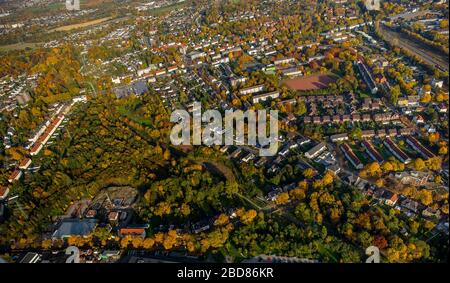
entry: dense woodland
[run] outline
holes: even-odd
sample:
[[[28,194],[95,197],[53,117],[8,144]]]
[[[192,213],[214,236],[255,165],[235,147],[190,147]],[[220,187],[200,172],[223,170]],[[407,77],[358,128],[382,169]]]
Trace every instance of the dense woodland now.
[[[172,148],[167,141],[168,120],[167,115],[157,99],[150,94],[141,99],[133,98],[117,101],[107,97],[98,97],[74,110],[68,126],[59,142],[47,148],[40,159],[41,169],[38,174],[27,175],[25,180],[14,184],[13,189],[19,193],[24,213],[16,209],[10,219],[1,226],[1,239],[16,239],[14,247],[33,246],[50,246],[49,240],[41,240],[40,233],[45,232],[55,216],[62,215],[72,201],[84,198],[91,198],[102,189],[110,185],[130,185],[138,188],[142,196],[137,213],[139,222],[150,223],[153,228],[161,224],[181,225],[210,217],[218,217],[215,226],[212,230],[198,234],[183,233],[178,235],[176,231],[150,233],[145,240],[118,239],[110,240],[107,231],[97,230],[91,238],[70,238],[70,243],[82,246],[89,243],[139,247],[151,249],[161,245],[164,249],[183,248],[198,254],[211,253],[219,257],[223,254],[232,254],[238,258],[268,253],[319,259],[323,261],[354,262],[364,259],[363,248],[376,242],[382,249],[388,261],[402,261],[433,260],[435,252],[419,236],[427,232],[433,225],[424,220],[417,221],[398,218],[398,211],[369,206],[368,200],[354,189],[343,185],[330,174],[318,179],[307,170],[301,175],[286,168],[280,174],[269,179],[252,165],[232,165],[215,148],[205,148],[186,152],[178,148]],[[264,182],[275,184],[297,182],[297,188],[277,199],[279,205],[294,208],[293,212],[269,213],[256,209],[239,196],[251,198],[264,193],[264,186],[257,185]],[[204,160],[213,161],[233,172],[231,177],[210,170],[203,164]],[[225,212],[230,208],[236,209],[239,220],[231,221]],[[398,232],[405,226],[414,236],[403,239]]]

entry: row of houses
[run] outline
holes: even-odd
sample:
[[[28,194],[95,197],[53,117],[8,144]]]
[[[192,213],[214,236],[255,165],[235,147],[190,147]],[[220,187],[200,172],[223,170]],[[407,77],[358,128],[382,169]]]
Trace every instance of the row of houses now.
[[[391,138],[388,135],[384,141],[384,144],[389,151],[398,159],[403,163],[407,164],[407,163],[411,162],[411,158],[393,142]],[[413,137],[407,134],[406,139],[407,143],[424,157],[424,159],[428,159],[436,156]],[[361,143],[367,153],[371,158],[373,160],[381,164],[385,161],[384,160],[380,153],[374,148],[371,142],[367,140],[363,140]],[[342,147],[343,151],[346,156],[355,167],[355,168],[360,169],[358,160],[354,155],[345,143]],[[339,139],[339,141],[346,140],[347,136],[345,133],[340,135],[333,135],[334,142]]]
[[[343,152],[345,156],[356,169],[361,169],[363,168],[363,164],[355,154],[348,144],[345,143],[341,145],[341,149]]]
[[[352,175],[343,178],[343,180],[349,180],[346,182],[358,188],[362,191],[364,195],[370,196],[380,204],[384,204],[393,207],[398,210],[403,212],[409,217],[415,217],[420,215],[428,219],[441,219],[442,216],[440,211],[431,207],[427,207],[423,205],[418,202],[404,196],[374,185],[371,185],[366,181],[357,176]],[[406,229],[405,231],[404,228],[402,233],[406,233]],[[404,174],[405,172],[395,174]]]
[[[430,207],[425,206],[418,202],[406,197],[381,188],[375,188],[367,190],[365,194],[370,195],[375,199],[399,210],[405,213],[409,217],[414,217],[420,214],[424,217],[429,219],[436,218],[438,219],[441,218],[441,214],[439,210],[434,209]]]
[[[213,50],[209,51],[208,53],[203,51],[195,50],[187,54],[186,57],[194,64],[201,64],[203,59],[209,55],[211,56],[212,61],[213,65],[217,65],[222,62],[228,62],[229,60],[229,54],[231,53],[237,55],[241,53],[243,49],[239,46],[231,46],[233,47],[224,48],[220,48],[220,54],[215,54],[217,53]]]
[[[361,110],[379,110],[381,105],[380,101],[379,100],[375,100],[370,98],[366,98],[361,106]]]
[[[318,102],[330,101],[333,102],[333,101],[342,102],[344,101],[344,96],[342,95],[309,95],[307,96],[301,96],[297,99],[304,101],[305,103]]]
[[[185,67],[183,63],[179,66],[175,65],[167,67],[168,68],[155,69],[153,66],[143,69],[137,71],[138,76],[146,78],[162,76],[162,75],[176,73],[176,72],[180,73],[184,73],[185,71]]]
[[[39,154],[43,147],[54,133],[65,117],[64,114],[60,114],[52,120],[49,125],[44,132],[38,139],[35,144],[31,147],[30,151],[30,155],[33,156]]]
[[[8,178],[8,182],[10,182],[11,183],[16,181],[20,179],[22,175],[23,174],[21,170],[17,169],[15,169],[10,175]]]
[[[87,100],[85,95],[73,98],[71,103],[68,105],[64,105],[59,108],[57,112],[58,114],[55,116],[47,123],[37,132],[38,136],[36,140],[36,135],[30,139],[33,145],[30,150],[29,153],[30,156],[34,156],[38,154],[64,120],[65,116],[70,110],[73,105],[78,102],[86,102]],[[21,170],[25,170],[28,169],[32,162],[31,158],[26,156],[19,162],[19,166],[9,175],[8,182],[12,183],[20,179],[23,174]]]
[[[243,76],[235,77],[231,70],[228,71],[230,72],[229,77],[230,77],[229,82],[232,87],[236,87],[237,85],[245,83],[247,80],[247,78]],[[226,71],[230,68],[226,68],[225,71]]]
[[[271,99],[275,99],[279,97],[279,92],[277,91],[272,91],[274,92],[270,92],[256,95],[252,98],[253,105],[254,104],[265,101],[270,98]]]
[[[277,59],[273,61],[274,65],[282,65],[286,64],[295,63],[296,59],[292,57],[289,57],[285,58]]]
[[[380,164],[382,164],[384,161],[383,157],[381,156],[379,152],[375,149],[370,141],[364,140],[363,142],[362,140],[362,145],[365,149],[367,153],[372,159]]]
[[[8,195],[10,190],[9,189],[8,187],[4,186],[0,186],[0,201],[2,201],[6,199]]]
[[[239,94],[242,95],[257,94],[252,97],[252,100],[253,104],[259,103],[265,101],[270,98],[271,99],[275,99],[279,97],[280,93],[277,91],[273,91],[265,93],[260,93],[267,89],[265,85],[261,84],[262,85],[259,85],[243,88],[239,90]]]
[[[366,65],[360,61],[358,61],[355,63],[358,69],[358,70],[364,81],[367,86],[372,93],[372,94],[376,94],[378,90],[378,89],[374,80],[369,70],[368,70]]]
[[[239,94],[241,95],[245,95],[252,94],[260,92],[267,90],[266,89],[265,85],[255,85],[257,86],[253,86],[245,88],[239,90]]]
[[[418,140],[411,136],[407,136],[406,138],[406,142],[414,149],[425,159],[427,159],[435,157],[435,155],[428,149],[421,144]]]
[[[304,73],[296,67],[291,67],[289,68],[281,69],[282,76],[289,77],[300,76]]]
[[[8,179],[9,182],[11,183],[20,179],[22,175],[23,174],[21,170],[26,170],[30,166],[32,162],[30,158],[26,157],[24,157],[19,163],[19,169],[15,169],[10,175]],[[29,154],[33,153],[32,155],[38,154],[36,152],[36,151],[40,151],[42,149],[43,145],[42,143],[38,141],[32,148]],[[49,139],[47,138],[43,140],[47,141]]]
[[[397,129],[395,128],[387,129],[367,130],[363,130],[361,133],[361,138],[375,138],[373,137],[380,138],[389,137],[402,136],[406,136],[414,134],[414,128],[410,128],[408,127],[406,128]],[[343,133],[341,134],[337,134],[329,136],[330,140],[333,142],[339,142],[344,141],[349,139],[348,135],[347,133]]]
[[[312,159],[316,157],[320,154],[327,149],[326,143],[324,142],[320,142],[305,153],[305,156],[310,159]]]
[[[232,151],[229,155],[230,158],[234,159],[238,159],[243,162],[247,163],[255,159],[256,157],[256,155],[251,152],[247,150],[245,150],[241,147],[237,147],[236,149]],[[225,145],[219,150],[223,153],[227,153],[232,146],[228,145]]]
[[[440,211],[434,209],[430,207],[426,207],[416,201],[410,199],[404,196],[376,186],[369,184],[366,180],[362,179],[358,176],[352,175],[348,175],[344,177],[343,176],[343,180],[350,185],[354,186],[362,191],[364,195],[370,196],[381,204],[385,204],[395,208],[405,213],[407,216],[412,217],[416,216],[420,214],[424,217],[429,218],[440,218],[441,216]],[[424,179],[421,183],[421,185],[425,184],[429,175],[423,172],[411,172],[411,174],[425,174]],[[396,172],[396,178],[403,178],[404,174],[411,175],[404,172]]]
[[[28,149],[33,146],[49,127],[53,119],[54,118],[52,118],[48,120],[36,131],[35,131],[33,136],[28,139],[28,143],[29,142],[26,147]],[[53,115],[53,117],[55,117],[59,115],[62,111],[64,107],[64,104],[63,104],[55,106],[56,110]]]
[[[401,161],[401,162],[406,164],[411,162],[411,158],[394,143],[390,137],[386,137],[386,138],[383,143],[386,147],[395,157]]]
[[[420,105],[420,96],[416,95],[409,95],[411,96],[404,97],[400,97],[397,102],[397,105],[400,107],[415,107]]]
[[[306,115],[303,120],[305,124],[322,124],[333,123],[356,122],[381,122],[383,123],[392,121],[399,120],[400,116],[396,113],[379,113],[375,114],[368,114],[336,115],[331,116],[327,115],[323,116],[315,116],[311,117]]]

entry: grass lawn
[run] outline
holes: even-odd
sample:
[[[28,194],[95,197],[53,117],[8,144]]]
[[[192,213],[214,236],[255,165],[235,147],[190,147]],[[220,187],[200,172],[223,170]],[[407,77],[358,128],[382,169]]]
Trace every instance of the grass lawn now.
[[[398,147],[406,153],[410,158],[414,159],[420,157],[421,157],[420,154],[410,147],[406,142],[402,145],[401,146],[399,142],[397,142]]]
[[[29,48],[33,49],[38,47],[43,44],[41,43],[28,43],[24,42],[22,43],[18,43],[6,45],[0,45],[0,51],[6,51],[17,50],[21,50]]]
[[[360,160],[363,164],[364,165],[365,165],[374,161],[366,154],[364,147],[363,149],[359,144],[357,145],[350,145],[350,146],[355,154]]]
[[[387,160],[389,157],[393,156],[390,152],[390,151],[386,149],[382,142],[373,142],[372,144],[374,147],[380,154],[383,158],[383,159]]]
[[[93,25],[99,24],[109,20],[113,18],[111,17],[104,17],[106,18],[102,18],[89,21],[81,23],[68,25],[59,27],[51,30],[49,31],[69,31],[75,29],[87,27]]]
[[[152,126],[149,121],[131,112],[124,107],[120,106],[122,107],[118,107],[118,110],[121,115],[125,116],[131,120],[143,126],[148,127],[152,127]]]
[[[58,1],[60,2],[56,2],[50,3],[44,6],[36,6],[28,7],[22,10],[23,13],[27,13],[38,14],[47,12],[52,11],[61,10],[66,9],[65,1]]]
[[[366,92],[360,91],[362,90],[357,90],[356,93],[360,99],[362,99],[372,97],[371,95],[370,95]]]
[[[180,3],[175,3],[170,5],[158,8],[150,10],[149,13],[152,15],[159,15],[172,10],[177,9],[184,7],[187,3],[187,1],[184,1]]]

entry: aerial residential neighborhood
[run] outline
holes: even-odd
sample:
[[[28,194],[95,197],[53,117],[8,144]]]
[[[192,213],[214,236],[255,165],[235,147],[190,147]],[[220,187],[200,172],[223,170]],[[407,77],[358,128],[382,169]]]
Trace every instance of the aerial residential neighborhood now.
[[[448,127],[449,85],[448,0],[303,0],[217,0],[81,0],[80,8],[69,10],[63,0],[0,1],[0,228],[0,258],[6,262],[25,263],[139,263],[162,262],[195,263],[363,263],[372,260],[367,251],[376,249],[379,263],[448,263],[449,132]],[[177,126],[191,134],[191,121],[173,113],[193,115],[191,141],[199,135],[204,144],[173,142],[172,132]],[[259,127],[261,119],[276,119],[276,136],[250,143],[253,134],[269,131]],[[244,113],[246,120],[231,122],[232,130],[210,122],[229,113]],[[267,139],[278,148],[273,155],[260,155]],[[212,137],[218,135],[231,136],[232,145]],[[258,128],[250,126],[251,113],[257,113]],[[197,102],[209,116],[196,111]],[[237,135],[241,129],[246,132],[242,139]]]

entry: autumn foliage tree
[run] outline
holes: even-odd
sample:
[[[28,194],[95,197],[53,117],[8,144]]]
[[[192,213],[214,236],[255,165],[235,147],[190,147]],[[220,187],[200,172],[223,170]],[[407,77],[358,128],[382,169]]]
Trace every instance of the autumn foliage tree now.
[[[275,204],[280,205],[282,205],[288,203],[290,199],[289,196],[290,195],[286,192],[282,192],[284,193],[281,193],[277,196],[275,200]]]
[[[255,209],[246,210],[243,208],[241,208],[235,211],[237,215],[240,219],[242,223],[246,224],[250,224],[257,215],[257,213]]]

